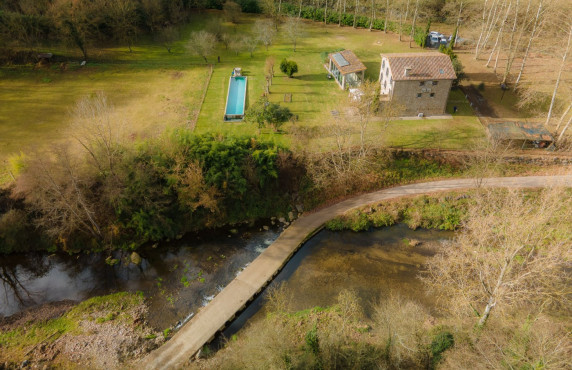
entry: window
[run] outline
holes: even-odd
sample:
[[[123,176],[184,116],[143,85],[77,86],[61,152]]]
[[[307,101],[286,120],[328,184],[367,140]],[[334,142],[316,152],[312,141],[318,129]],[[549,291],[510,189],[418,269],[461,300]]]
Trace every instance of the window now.
[[[382,70],[385,66],[385,60],[386,59],[382,60]]]
[[[425,82],[424,84],[424,81],[420,81],[422,82],[419,82],[419,86],[424,86]]]
[[[438,81],[432,81],[432,85],[434,86],[438,84]]]
[[[430,97],[435,97],[435,93],[430,93]]]
[[[385,75],[388,76],[389,74],[389,68],[387,68],[385,72]]]
[[[384,90],[387,86],[387,81],[384,81],[383,88],[384,86]]]
[[[422,97],[422,93],[417,93],[417,98],[421,98]]]

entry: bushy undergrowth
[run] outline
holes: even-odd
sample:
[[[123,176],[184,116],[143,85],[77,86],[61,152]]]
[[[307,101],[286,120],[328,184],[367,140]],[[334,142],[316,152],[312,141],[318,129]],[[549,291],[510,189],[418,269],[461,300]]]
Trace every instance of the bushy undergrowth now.
[[[324,308],[318,307],[296,312],[287,310],[279,311],[271,311],[266,318],[258,321],[240,333],[237,340],[229,342],[226,348],[204,363],[199,363],[199,367],[257,369],[264,368],[335,369],[410,368],[431,368],[440,360],[435,356],[441,356],[450,346],[445,346],[439,338],[453,335],[441,327],[432,327],[425,322],[430,317],[424,308],[417,303],[406,301],[398,296],[391,296],[375,305],[375,316],[371,319],[364,317],[360,301],[354,292],[345,290],[340,292],[337,304]]]
[[[394,201],[385,202],[351,211],[328,222],[326,228],[333,231],[349,230],[356,231],[364,231],[374,227],[381,227],[390,226],[396,223],[402,222],[414,229],[420,227],[428,229],[453,230],[460,226],[467,213],[467,208],[471,200],[470,196],[463,195],[459,193],[449,193],[445,195],[422,196]]]
[[[51,246],[71,252],[116,247],[135,249],[145,243],[174,238],[188,232],[254,220],[287,213],[290,206],[288,195],[297,186],[299,173],[288,151],[270,142],[249,137],[237,138],[208,135],[195,135],[186,130],[179,130],[160,138],[147,141],[135,147],[120,146],[104,152],[92,151],[84,159],[72,156],[69,149],[59,147],[52,153],[29,159],[10,196],[21,200],[12,203],[0,212],[0,252],[27,251],[33,244],[39,250]],[[50,241],[42,244],[35,243],[33,238]],[[39,235],[25,231],[38,230]]]

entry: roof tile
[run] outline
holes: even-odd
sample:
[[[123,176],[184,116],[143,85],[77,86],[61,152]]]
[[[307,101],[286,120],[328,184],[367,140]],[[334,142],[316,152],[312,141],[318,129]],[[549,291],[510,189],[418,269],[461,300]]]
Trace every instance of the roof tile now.
[[[449,56],[438,52],[423,52],[419,53],[404,53],[382,54],[382,58],[384,57],[388,58],[393,80],[451,80],[457,78]],[[411,68],[409,75],[405,76],[405,68]]]

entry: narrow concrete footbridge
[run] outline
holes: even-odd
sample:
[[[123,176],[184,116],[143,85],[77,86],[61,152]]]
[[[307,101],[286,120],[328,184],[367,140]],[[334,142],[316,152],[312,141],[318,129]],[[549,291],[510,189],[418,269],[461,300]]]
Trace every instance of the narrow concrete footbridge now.
[[[324,224],[333,218],[353,209],[386,200],[407,196],[454,190],[474,188],[478,186],[516,188],[530,188],[556,186],[572,187],[572,175],[562,175],[560,176],[544,176],[488,178],[478,182],[474,179],[458,179],[410,184],[377,191],[353,197],[301,217],[292,223],[285,231],[206,306],[188,322],[166,343],[143,359],[143,366],[148,369],[175,369],[183,367],[192,357],[236,316],[272,279],[282,268],[301,245],[323,228]]]

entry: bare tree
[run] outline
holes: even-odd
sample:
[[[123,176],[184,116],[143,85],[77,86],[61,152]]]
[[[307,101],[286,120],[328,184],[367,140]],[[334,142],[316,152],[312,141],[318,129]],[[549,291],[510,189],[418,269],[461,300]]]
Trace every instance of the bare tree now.
[[[562,57],[562,61],[559,70],[555,85],[553,92],[550,106],[545,125],[549,124],[551,118],[557,92],[561,79],[563,71],[564,71],[566,64],[567,57],[570,49],[572,38],[572,22],[569,26],[568,36],[568,40]]]
[[[106,95],[102,92],[98,92],[94,97],[84,97],[77,102],[72,112],[71,136],[76,140],[85,151],[92,162],[93,166],[97,169],[100,174],[115,174],[115,168],[117,163],[120,159],[122,153],[123,123],[115,113],[114,107],[109,102]]]
[[[410,49],[411,47],[411,43],[414,41],[415,37],[415,28],[418,11],[419,4],[419,0],[416,0],[416,2],[414,14],[412,22],[412,26],[409,44]]]
[[[255,23],[253,27],[253,32],[257,35],[257,39],[265,46],[266,50],[268,50],[268,48],[272,43],[276,35],[276,31],[271,21],[262,19],[258,19]]]
[[[478,325],[483,326],[494,309],[501,310],[531,303],[538,308],[570,304],[568,281],[565,271],[572,256],[569,211],[572,201],[571,195],[562,189],[546,189],[534,198],[517,191],[498,192],[493,190],[476,192],[474,204],[469,207],[466,220],[453,245],[445,249],[430,260],[424,280],[448,304],[450,309],[475,313],[479,316]]]
[[[38,213],[37,223],[44,228],[49,235],[64,242],[72,234],[79,231],[91,236],[100,241],[103,237],[102,229],[96,218],[96,205],[94,200],[88,197],[88,189],[91,184],[80,172],[80,163],[66,146],[57,146],[52,148],[51,157],[42,155],[30,162],[26,171],[21,176],[17,185],[16,192],[24,195],[26,200]]]
[[[557,140],[559,142],[561,141],[565,133],[569,127],[572,122],[572,117],[570,117],[570,118],[566,124],[563,128]]]
[[[518,76],[515,82],[514,89],[516,89],[519,83],[524,70],[529,53],[532,43],[537,34],[536,32],[537,30],[542,9],[543,1],[544,0],[540,0],[538,8],[531,33],[529,37],[528,43],[523,56]]]
[[[169,26],[160,30],[156,36],[156,40],[165,47],[169,54],[171,53],[175,41],[179,39],[180,36],[177,28],[173,26]]]
[[[229,41],[228,43],[230,50],[234,52],[238,57],[238,54],[244,50],[245,50],[245,46],[244,41],[243,39],[238,37],[239,36],[231,36]]]
[[[509,44],[508,51],[507,61],[505,67],[505,71],[502,78],[501,85],[506,83],[512,67],[513,62],[520,45],[527,23],[528,16],[530,8],[532,1],[528,0],[527,7],[521,23],[521,29],[519,33],[519,37],[513,47],[514,36],[516,29],[517,22],[518,16],[518,2],[515,13],[515,17],[511,34],[511,39]]]
[[[409,6],[410,0],[407,0],[405,13],[404,17],[401,11],[400,14],[400,20],[399,41],[402,41],[403,26],[403,22],[406,22],[407,20],[409,10]]]
[[[231,22],[233,23],[237,23],[240,19],[242,12],[240,5],[233,1],[229,0],[228,0],[224,3],[223,7],[223,11],[226,19]]]
[[[356,28],[357,16],[358,11],[359,7],[359,0],[356,0],[354,10],[353,28]]]
[[[216,43],[216,38],[213,34],[206,31],[196,31],[191,34],[190,39],[187,45],[188,49],[195,55],[202,57],[206,63],[208,63],[207,56],[211,55],[215,49]]]
[[[270,93],[269,89],[272,84],[274,75],[275,57],[271,56],[266,59],[265,64],[265,76],[266,86],[265,91],[266,89],[266,95]]]
[[[254,50],[258,47],[259,39],[254,37],[246,35],[242,37],[242,42],[243,44],[250,53],[252,59],[253,55]]]
[[[512,7],[512,0],[507,7],[505,16],[500,25],[497,35],[495,43],[492,49],[491,50],[486,66],[488,67],[492,58],[492,57],[497,49],[499,42],[503,33],[504,26],[509,15],[511,7]]]
[[[260,0],[261,5],[263,12],[269,16],[272,20],[274,24],[275,29],[278,30],[279,20],[280,22],[280,14],[278,10],[278,7],[276,3],[276,0]],[[300,10],[301,12],[301,7]]]
[[[286,36],[293,44],[293,50],[295,53],[298,40],[304,36],[304,32],[303,31],[301,22],[299,18],[292,17],[288,17],[284,25],[284,31]]]
[[[390,4],[389,0],[386,0],[385,14],[384,29],[384,33],[387,33],[388,23],[389,20]]]
[[[109,3],[107,10],[111,20],[114,37],[120,41],[127,43],[130,52],[132,52],[132,45],[137,37],[138,29],[137,25],[138,21],[138,17],[136,4],[134,0],[114,0]]]

